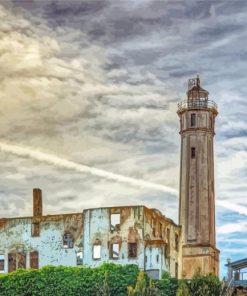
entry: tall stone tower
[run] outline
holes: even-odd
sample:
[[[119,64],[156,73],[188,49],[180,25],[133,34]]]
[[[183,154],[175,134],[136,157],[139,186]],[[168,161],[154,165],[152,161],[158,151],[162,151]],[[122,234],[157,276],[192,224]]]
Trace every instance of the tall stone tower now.
[[[198,269],[204,274],[212,273],[218,276],[219,270],[219,251],[216,247],[215,234],[215,205],[214,182],[214,150],[213,145],[215,118],[217,115],[217,105],[212,101],[208,99],[209,92],[200,87],[200,81],[199,77],[188,80],[187,100],[183,101],[178,104],[178,114],[180,118],[181,152],[180,183],[179,222],[182,227],[182,273],[185,278],[191,278]]]

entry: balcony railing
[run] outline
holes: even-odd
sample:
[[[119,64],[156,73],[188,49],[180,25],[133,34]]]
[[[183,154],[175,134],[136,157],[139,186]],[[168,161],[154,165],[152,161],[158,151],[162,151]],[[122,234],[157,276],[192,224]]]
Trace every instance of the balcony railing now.
[[[192,109],[210,109],[215,112],[217,112],[217,105],[214,101],[205,99],[199,99],[193,100],[187,99],[189,100],[185,100],[179,103],[178,104],[178,112],[181,112],[185,110]]]

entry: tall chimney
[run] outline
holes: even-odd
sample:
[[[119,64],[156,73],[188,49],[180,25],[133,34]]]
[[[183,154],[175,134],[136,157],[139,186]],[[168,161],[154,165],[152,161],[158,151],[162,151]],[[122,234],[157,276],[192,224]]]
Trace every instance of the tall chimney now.
[[[33,217],[42,216],[42,193],[41,189],[37,188],[34,188],[33,191],[33,216],[35,216]]]

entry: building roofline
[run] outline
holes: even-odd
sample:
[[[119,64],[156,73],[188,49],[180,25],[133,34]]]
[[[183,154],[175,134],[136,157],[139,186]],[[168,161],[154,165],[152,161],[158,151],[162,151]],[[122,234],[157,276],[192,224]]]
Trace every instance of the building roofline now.
[[[168,221],[177,227],[181,227],[181,225],[176,224],[173,220],[167,217],[160,212],[160,210],[153,208],[148,208],[147,206],[141,205],[130,205],[126,206],[118,206],[104,207],[88,208],[81,211],[83,212],[78,212],[62,214],[53,214],[38,216],[36,217],[32,216],[28,216],[12,217],[6,218],[4,217],[0,218],[0,223],[6,221],[16,220],[23,219],[44,218],[48,219],[49,218],[59,217],[60,215],[61,219],[63,217],[75,215],[82,215],[87,211],[101,209],[112,209],[117,208],[115,209],[122,208],[139,208],[141,207],[148,210],[155,211],[156,213],[159,212],[162,218]]]

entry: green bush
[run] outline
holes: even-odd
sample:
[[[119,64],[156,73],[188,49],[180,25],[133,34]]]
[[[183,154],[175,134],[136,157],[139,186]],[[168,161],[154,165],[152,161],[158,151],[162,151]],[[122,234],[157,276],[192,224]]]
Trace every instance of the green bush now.
[[[139,271],[138,267],[135,265],[126,265],[104,264],[99,267],[95,268],[81,267],[83,268],[73,267],[68,267],[58,266],[60,267],[49,266],[36,270],[19,270],[9,274],[0,277],[0,295],[3,296],[85,296],[105,295],[109,290],[109,294],[112,295],[126,296],[127,292],[127,286],[131,285],[135,287],[137,275]],[[103,289],[99,289],[100,286]]]
[[[57,266],[59,267],[50,266],[44,267],[38,270],[28,269],[30,270],[20,270],[4,275],[0,275],[0,295],[3,296],[124,296],[128,295],[143,296],[220,296],[221,284],[218,278],[212,275],[204,276],[198,274],[189,282],[185,280],[178,280],[171,277],[167,272],[163,275],[162,279],[153,281],[149,279],[147,275],[140,271],[136,265],[119,265],[106,263],[96,268],[82,267],[69,267]]]
[[[160,292],[160,296],[175,296],[178,289],[179,283],[179,282],[176,278],[172,278],[169,273],[164,273],[161,280],[155,281],[155,285],[158,289]]]
[[[179,287],[177,291],[176,296],[190,296],[190,292],[189,290],[188,283],[184,280],[180,280]]]
[[[195,275],[191,281],[190,286],[190,292],[191,296],[220,296],[221,294],[221,283],[218,277],[211,275],[204,276],[199,273]]]

